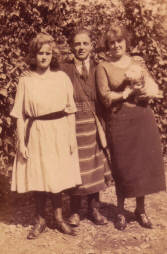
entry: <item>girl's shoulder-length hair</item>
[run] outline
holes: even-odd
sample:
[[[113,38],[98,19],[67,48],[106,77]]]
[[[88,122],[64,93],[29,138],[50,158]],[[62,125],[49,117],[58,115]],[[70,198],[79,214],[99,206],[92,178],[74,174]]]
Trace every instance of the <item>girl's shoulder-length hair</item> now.
[[[50,46],[52,50],[52,58],[50,66],[51,70],[57,70],[59,67],[59,61],[60,53],[58,48],[53,37],[49,34],[45,32],[41,32],[36,35],[36,37],[34,37],[30,43],[28,56],[27,56],[25,60],[26,62],[29,66],[31,70],[35,70],[36,68],[36,56],[37,54],[40,50],[43,45],[46,44],[50,45]]]

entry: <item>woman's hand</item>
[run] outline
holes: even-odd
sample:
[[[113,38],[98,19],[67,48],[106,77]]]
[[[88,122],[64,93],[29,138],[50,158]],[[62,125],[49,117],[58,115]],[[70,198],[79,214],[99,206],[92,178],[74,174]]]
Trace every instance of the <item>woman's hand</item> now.
[[[27,160],[29,157],[28,149],[27,148],[24,143],[19,143],[19,149],[18,147],[19,153],[23,159]]]
[[[126,87],[122,93],[123,97],[123,99],[127,99],[133,92],[133,89],[132,88],[128,86],[129,87]]]

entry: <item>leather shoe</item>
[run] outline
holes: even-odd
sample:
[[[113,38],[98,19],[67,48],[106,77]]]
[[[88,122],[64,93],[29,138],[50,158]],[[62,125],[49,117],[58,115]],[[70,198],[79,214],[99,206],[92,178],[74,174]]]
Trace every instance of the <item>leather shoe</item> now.
[[[27,237],[27,239],[31,240],[32,239],[36,239],[43,231],[44,233],[45,227],[46,229],[46,224],[44,223],[42,224],[38,222],[39,223],[36,223],[32,229],[28,234]]]
[[[141,213],[136,211],[135,212],[136,219],[141,226],[147,228],[152,229],[153,225],[152,227],[152,224],[150,220],[145,213]]]
[[[63,220],[61,221],[56,221],[56,225],[58,229],[59,230],[63,233],[65,234],[74,235],[75,235],[75,233],[69,225]]]
[[[89,211],[88,218],[93,221],[96,225],[106,225],[108,222],[107,218],[102,215],[97,208],[93,208],[90,212]]]
[[[115,226],[118,230],[122,230],[121,231],[125,229],[127,225],[127,222],[125,216],[121,213],[117,214],[117,216]]]
[[[80,217],[78,213],[73,213],[75,214],[72,214],[68,220],[68,222],[71,226],[75,226],[75,227],[79,226],[80,222]]]

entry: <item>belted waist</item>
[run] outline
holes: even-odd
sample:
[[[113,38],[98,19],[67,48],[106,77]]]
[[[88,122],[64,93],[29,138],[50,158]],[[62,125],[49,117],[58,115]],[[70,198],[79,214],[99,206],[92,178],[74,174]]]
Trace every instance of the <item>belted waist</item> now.
[[[55,112],[43,115],[37,116],[33,117],[35,116],[30,116],[26,115],[26,119],[28,119],[28,123],[26,133],[25,139],[25,143],[28,144],[30,133],[30,131],[34,121],[37,120],[52,120],[59,119],[68,115],[69,114],[64,111],[58,111],[56,112]]]
[[[52,120],[61,118],[68,115],[65,111],[58,111],[56,112],[55,112],[43,115],[37,116],[30,116],[26,115],[26,120],[27,118],[33,121],[36,120]]]

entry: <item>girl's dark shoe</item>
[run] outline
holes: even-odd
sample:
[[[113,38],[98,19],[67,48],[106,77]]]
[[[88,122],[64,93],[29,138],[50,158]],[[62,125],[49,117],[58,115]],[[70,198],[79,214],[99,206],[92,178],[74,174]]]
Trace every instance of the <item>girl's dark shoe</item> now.
[[[135,213],[136,219],[141,226],[147,228],[152,229],[153,225],[152,227],[152,224],[150,220],[144,212],[142,213],[135,211]]]
[[[73,230],[65,221],[62,214],[62,207],[57,207],[55,210],[54,214],[55,220],[56,225],[57,227],[62,233],[71,235],[75,235],[74,231]]]
[[[45,231],[46,225],[45,223],[42,224],[38,222],[38,224],[37,222],[29,233],[28,232],[27,239],[31,240],[34,239],[35,239],[43,232]]]
[[[75,235],[75,233],[73,229],[63,220],[61,221],[56,221],[56,225],[58,229],[59,230],[63,233],[65,234],[74,235]]]
[[[79,226],[80,222],[80,217],[78,213],[73,213],[75,214],[72,214],[68,220],[68,223],[72,226],[76,227]]]
[[[125,229],[127,225],[127,222],[125,216],[121,213],[117,214],[117,216],[115,226],[118,230],[122,230],[121,231]]]
[[[93,209],[89,211],[88,216],[88,218],[92,221],[97,225],[106,225],[108,222],[107,218],[102,215],[97,208],[93,208]]]

